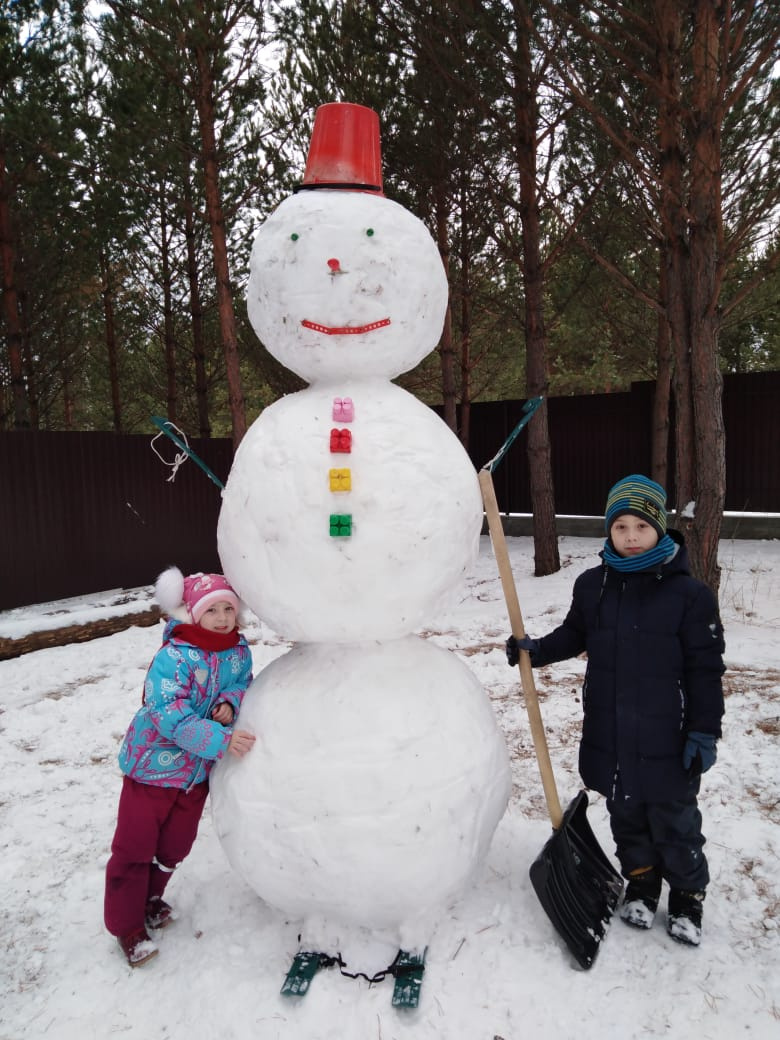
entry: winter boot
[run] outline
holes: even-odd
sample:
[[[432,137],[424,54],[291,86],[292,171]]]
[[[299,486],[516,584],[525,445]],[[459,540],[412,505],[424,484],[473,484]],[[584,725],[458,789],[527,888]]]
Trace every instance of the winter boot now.
[[[660,896],[662,883],[662,877],[659,871],[653,866],[633,873],[629,878],[622,906],[619,913],[620,917],[625,923],[640,929],[647,929],[651,928],[657,908]]]
[[[118,936],[118,942],[130,966],[134,968],[142,965],[158,954],[158,949],[147,933],[145,926],[126,936]]]
[[[159,896],[149,898],[146,904],[145,911],[145,922],[147,928],[156,929],[161,929],[166,927],[174,921],[173,908]]]
[[[669,894],[667,924],[667,932],[674,939],[682,943],[693,946],[699,946],[701,938],[703,903],[706,894],[704,890],[690,891],[672,888]]]

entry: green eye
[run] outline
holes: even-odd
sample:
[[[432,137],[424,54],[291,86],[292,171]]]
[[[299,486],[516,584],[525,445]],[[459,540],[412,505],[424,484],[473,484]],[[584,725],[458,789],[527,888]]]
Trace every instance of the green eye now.
[[[299,234],[294,232],[290,235],[291,240],[294,242],[298,240],[299,238]]]
[[[366,234],[368,237],[372,237],[375,233],[373,228],[369,228],[366,230]]]

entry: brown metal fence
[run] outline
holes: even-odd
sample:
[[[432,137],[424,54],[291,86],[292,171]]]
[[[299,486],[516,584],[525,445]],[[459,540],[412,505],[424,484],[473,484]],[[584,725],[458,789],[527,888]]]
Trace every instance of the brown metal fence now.
[[[132,588],[151,583],[159,571],[172,562],[187,571],[219,569],[215,528],[220,505],[220,490],[192,460],[181,466],[174,481],[150,447],[151,435],[118,436],[110,433],[56,433],[17,431],[0,433],[0,609],[118,588]],[[653,383],[637,383],[626,393],[548,399],[557,514],[601,516],[608,486],[627,473],[649,471]],[[727,511],[780,512],[780,371],[725,377],[723,406],[727,440]],[[472,405],[470,455],[478,469],[493,457],[522,415],[522,400]],[[521,441],[507,456],[494,475],[499,504],[505,512],[530,513],[527,459]],[[190,439],[191,446],[223,483],[227,479],[232,457],[231,441]],[[176,450],[170,442],[162,454],[171,459]]]
[[[162,569],[173,562],[187,571],[219,569],[215,525],[221,501],[219,488],[191,461],[181,466],[173,483],[168,481],[169,472],[150,448],[151,436],[17,431],[0,435],[0,609],[117,588],[132,588],[151,583]],[[231,441],[192,439],[190,445],[221,481],[225,480],[232,461]],[[177,449],[170,441],[160,454],[173,459]]]
[[[617,480],[631,472],[650,472],[653,382],[634,383],[630,392],[569,397],[552,397],[547,400],[557,515],[602,516],[607,489]],[[726,434],[727,485],[725,510],[736,512],[780,513],[780,371],[724,377],[723,411]],[[469,455],[478,469],[491,459],[522,416],[523,401],[507,401],[472,405]],[[531,511],[527,457],[524,451],[515,448],[493,474],[498,501],[505,512],[527,513]],[[673,475],[674,443],[670,443],[668,472]],[[675,502],[672,478],[667,486],[670,504]]]

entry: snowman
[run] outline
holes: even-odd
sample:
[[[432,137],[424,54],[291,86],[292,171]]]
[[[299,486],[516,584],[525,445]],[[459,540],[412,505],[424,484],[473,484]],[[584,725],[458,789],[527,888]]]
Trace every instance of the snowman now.
[[[442,330],[448,288],[438,250],[422,222],[382,193],[378,116],[363,106],[335,103],[317,109],[303,186],[265,221],[252,248],[247,308],[255,331],[272,354],[309,384],[265,409],[240,443],[224,492],[217,531],[223,571],[246,604],[294,647],[256,677],[241,707],[241,726],[258,735],[253,752],[239,760],[226,757],[214,771],[211,787],[215,828],[230,863],[264,901],[300,923],[302,948],[336,954],[379,946],[424,949],[442,912],[461,895],[481,864],[507,803],[510,785],[508,756],[486,693],[461,659],[417,634],[458,591],[478,549],[483,510],[476,474],[461,444],[435,413],[390,381],[432,351]]]

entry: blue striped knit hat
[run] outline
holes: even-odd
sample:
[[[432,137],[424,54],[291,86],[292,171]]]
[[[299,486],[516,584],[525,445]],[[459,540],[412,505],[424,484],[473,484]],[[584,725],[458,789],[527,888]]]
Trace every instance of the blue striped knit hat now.
[[[608,536],[613,522],[621,515],[629,514],[643,519],[655,529],[660,539],[666,532],[667,523],[666,502],[666,492],[662,486],[643,475],[633,474],[617,482],[608,493],[605,515],[605,528]]]

